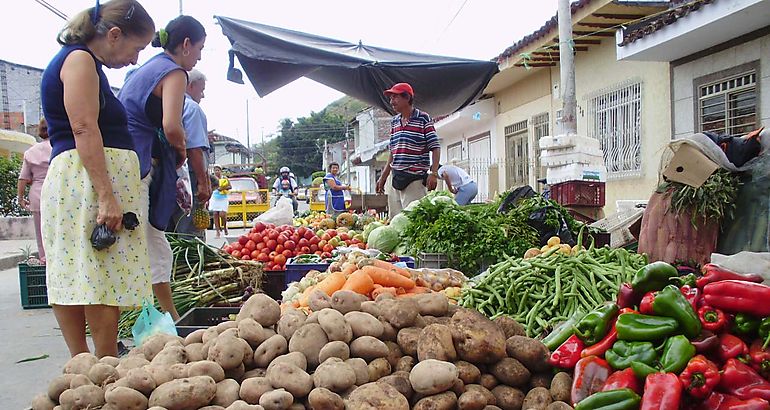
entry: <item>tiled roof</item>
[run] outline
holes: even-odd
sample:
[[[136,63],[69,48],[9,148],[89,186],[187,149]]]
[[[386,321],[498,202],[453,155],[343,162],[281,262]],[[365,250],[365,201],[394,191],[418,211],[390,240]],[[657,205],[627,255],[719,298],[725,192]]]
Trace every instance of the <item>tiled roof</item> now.
[[[552,30],[558,27],[558,20],[555,14],[553,17],[544,23],[544,25],[534,32],[526,36],[509,47],[500,54],[497,58],[498,63],[522,50],[539,39],[545,36]],[[573,15],[580,9],[589,4],[593,0],[579,0],[571,4],[571,12]]]
[[[618,45],[622,47],[657,31],[667,26],[675,23],[693,12],[698,10],[702,7],[713,2],[715,0],[697,0],[687,2],[681,0],[674,1],[670,10],[633,24],[628,27],[624,32],[624,36],[622,42]]]

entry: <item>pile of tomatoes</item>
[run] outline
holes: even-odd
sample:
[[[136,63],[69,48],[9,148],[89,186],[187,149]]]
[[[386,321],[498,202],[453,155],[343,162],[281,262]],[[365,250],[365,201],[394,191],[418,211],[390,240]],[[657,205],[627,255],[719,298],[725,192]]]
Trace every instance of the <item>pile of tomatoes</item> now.
[[[338,246],[354,246],[365,248],[364,244],[358,239],[354,239],[346,232],[339,233],[335,230],[330,230],[318,233],[304,226],[296,227],[285,225],[276,227],[275,225],[256,222],[254,227],[246,234],[242,235],[237,241],[224,246],[223,250],[235,258],[246,260],[254,260],[264,263],[264,271],[277,271],[284,270],[287,260],[298,255],[309,254],[315,254],[325,258],[330,258],[334,249]]]

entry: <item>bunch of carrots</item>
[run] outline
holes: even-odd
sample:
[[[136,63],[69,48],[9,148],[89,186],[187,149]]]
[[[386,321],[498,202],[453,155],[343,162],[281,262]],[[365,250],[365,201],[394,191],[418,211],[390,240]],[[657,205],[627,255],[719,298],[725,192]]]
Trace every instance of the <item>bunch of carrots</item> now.
[[[418,286],[408,270],[398,267],[391,263],[376,259],[365,259],[357,264],[349,264],[341,271],[330,273],[326,278],[315,285],[307,288],[299,300],[294,302],[295,307],[307,307],[311,293],[316,290],[320,290],[330,296],[338,290],[349,290],[369,297],[373,300],[382,294],[387,293],[397,297],[406,297],[424,293],[430,293],[431,289],[426,287]]]

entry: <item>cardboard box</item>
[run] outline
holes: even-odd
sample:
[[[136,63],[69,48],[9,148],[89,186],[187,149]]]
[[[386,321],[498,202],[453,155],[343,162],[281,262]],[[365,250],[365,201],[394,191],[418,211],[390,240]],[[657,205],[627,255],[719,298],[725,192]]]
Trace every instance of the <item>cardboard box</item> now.
[[[711,160],[698,149],[688,144],[681,144],[663,173],[666,178],[672,181],[682,183],[696,188],[701,186],[720,166]]]

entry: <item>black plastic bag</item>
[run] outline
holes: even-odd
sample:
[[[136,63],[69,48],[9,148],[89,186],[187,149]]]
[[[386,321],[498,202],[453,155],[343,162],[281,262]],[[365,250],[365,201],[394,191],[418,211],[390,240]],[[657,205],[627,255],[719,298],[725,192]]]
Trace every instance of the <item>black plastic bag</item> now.
[[[132,212],[128,212],[123,215],[123,217],[122,224],[125,229],[133,231],[139,224],[138,218],[136,214]]]
[[[552,206],[546,206],[531,213],[528,220],[528,224],[537,230],[540,238],[540,246],[546,245],[549,239],[554,236],[559,237],[562,244],[568,244],[574,246],[576,242],[564,217],[558,209]],[[548,215],[549,211],[556,213],[558,216],[559,227],[553,227],[547,223]]]
[[[104,224],[99,224],[93,229],[91,236],[91,243],[93,247],[97,250],[103,250],[108,248],[114,244],[117,239],[114,233]]]
[[[534,197],[538,195],[531,186],[527,185],[515,189],[508,194],[503,200],[500,205],[498,209],[498,213],[506,213],[517,206],[518,202],[522,200]]]

